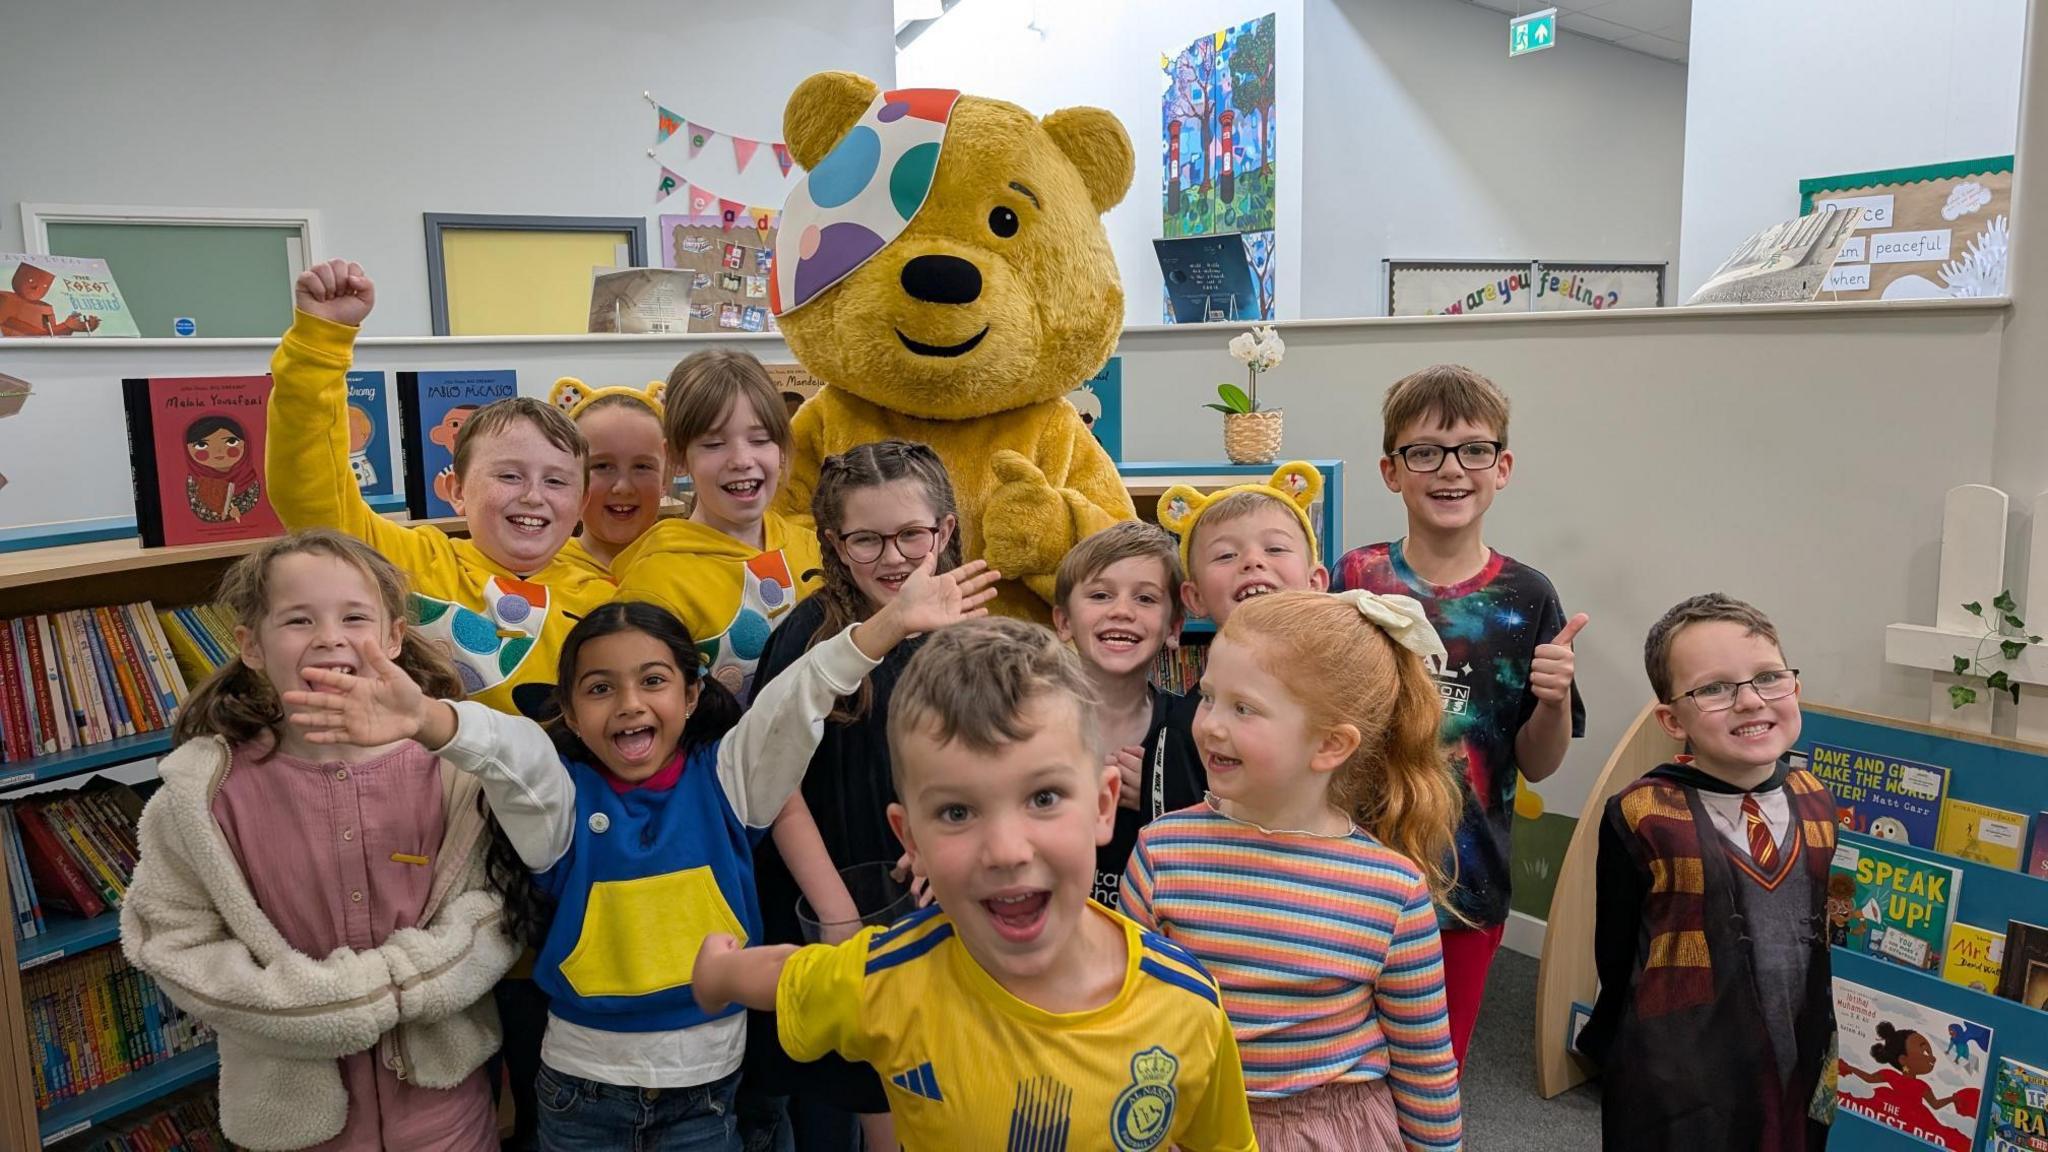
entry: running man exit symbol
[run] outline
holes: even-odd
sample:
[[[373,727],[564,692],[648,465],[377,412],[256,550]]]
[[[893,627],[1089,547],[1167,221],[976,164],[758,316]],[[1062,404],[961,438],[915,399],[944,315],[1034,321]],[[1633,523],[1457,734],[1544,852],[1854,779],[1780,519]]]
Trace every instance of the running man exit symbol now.
[[[1511,22],[1510,57],[1551,48],[1555,43],[1557,9],[1550,8],[1527,15],[1514,18]]]

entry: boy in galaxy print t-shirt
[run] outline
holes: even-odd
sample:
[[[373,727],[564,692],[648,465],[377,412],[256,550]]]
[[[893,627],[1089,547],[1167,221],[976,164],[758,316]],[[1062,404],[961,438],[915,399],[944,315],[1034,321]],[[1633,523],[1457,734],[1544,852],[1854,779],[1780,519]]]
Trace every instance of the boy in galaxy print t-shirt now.
[[[1442,917],[1445,979],[1454,1052],[1461,1065],[1480,1006],[1487,972],[1508,918],[1510,837],[1518,775],[1537,783],[1558,770],[1572,737],[1584,734],[1584,712],[1574,684],[1573,640],[1588,620],[1583,613],[1567,621],[1554,589],[1544,574],[1486,547],[1481,526],[1495,493],[1507,486],[1514,460],[1507,448],[1508,400],[1490,380],[1461,366],[1441,365],[1412,374],[1390,387],[1383,403],[1383,479],[1407,506],[1406,537],[1349,551],[1338,562],[1333,588],[1411,595],[1421,601],[1448,652],[1441,666],[1433,668],[1444,703],[1443,735],[1450,764],[1465,786],[1465,812],[1456,837],[1458,879],[1450,901],[1457,915]]]

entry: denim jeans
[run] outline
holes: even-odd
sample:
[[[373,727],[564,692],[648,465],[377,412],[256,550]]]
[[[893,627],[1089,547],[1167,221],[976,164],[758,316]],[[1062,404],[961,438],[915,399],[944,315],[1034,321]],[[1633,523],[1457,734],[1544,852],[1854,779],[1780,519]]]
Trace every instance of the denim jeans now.
[[[543,1064],[535,1082],[539,1106],[539,1148],[544,1152],[741,1152],[733,1104],[740,1076],[738,1071],[712,1083],[684,1088],[654,1089],[611,1085],[558,1072]]]

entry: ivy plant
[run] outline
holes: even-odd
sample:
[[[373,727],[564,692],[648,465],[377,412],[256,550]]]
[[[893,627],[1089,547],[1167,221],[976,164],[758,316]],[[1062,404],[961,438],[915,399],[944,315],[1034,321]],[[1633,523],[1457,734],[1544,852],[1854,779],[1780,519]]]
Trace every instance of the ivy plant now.
[[[2010,663],[2016,660],[2029,645],[2042,643],[2042,636],[2029,634],[2009,590],[2003,590],[1991,603],[1989,616],[1981,602],[1972,601],[1961,606],[1984,623],[1986,630],[1972,656],[1954,656],[1953,670],[1956,675],[1982,677],[1990,690],[2009,693],[2016,705],[2020,697],[2020,684],[2012,679],[2006,670],[1992,668],[1995,661]],[[1958,684],[1949,687],[1952,708],[1959,709],[1978,700],[1976,688]],[[1995,640],[1998,654],[1986,656],[1985,648]]]

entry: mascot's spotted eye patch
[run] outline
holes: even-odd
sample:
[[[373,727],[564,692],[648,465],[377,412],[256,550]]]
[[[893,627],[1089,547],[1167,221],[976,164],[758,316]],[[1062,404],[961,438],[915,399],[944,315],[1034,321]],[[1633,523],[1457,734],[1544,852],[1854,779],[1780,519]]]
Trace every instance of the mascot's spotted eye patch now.
[[[798,308],[857,269],[905,230],[929,193],[958,91],[938,89],[906,89],[879,94],[858,122],[789,194],[777,239],[770,282],[771,308],[779,316]]]

